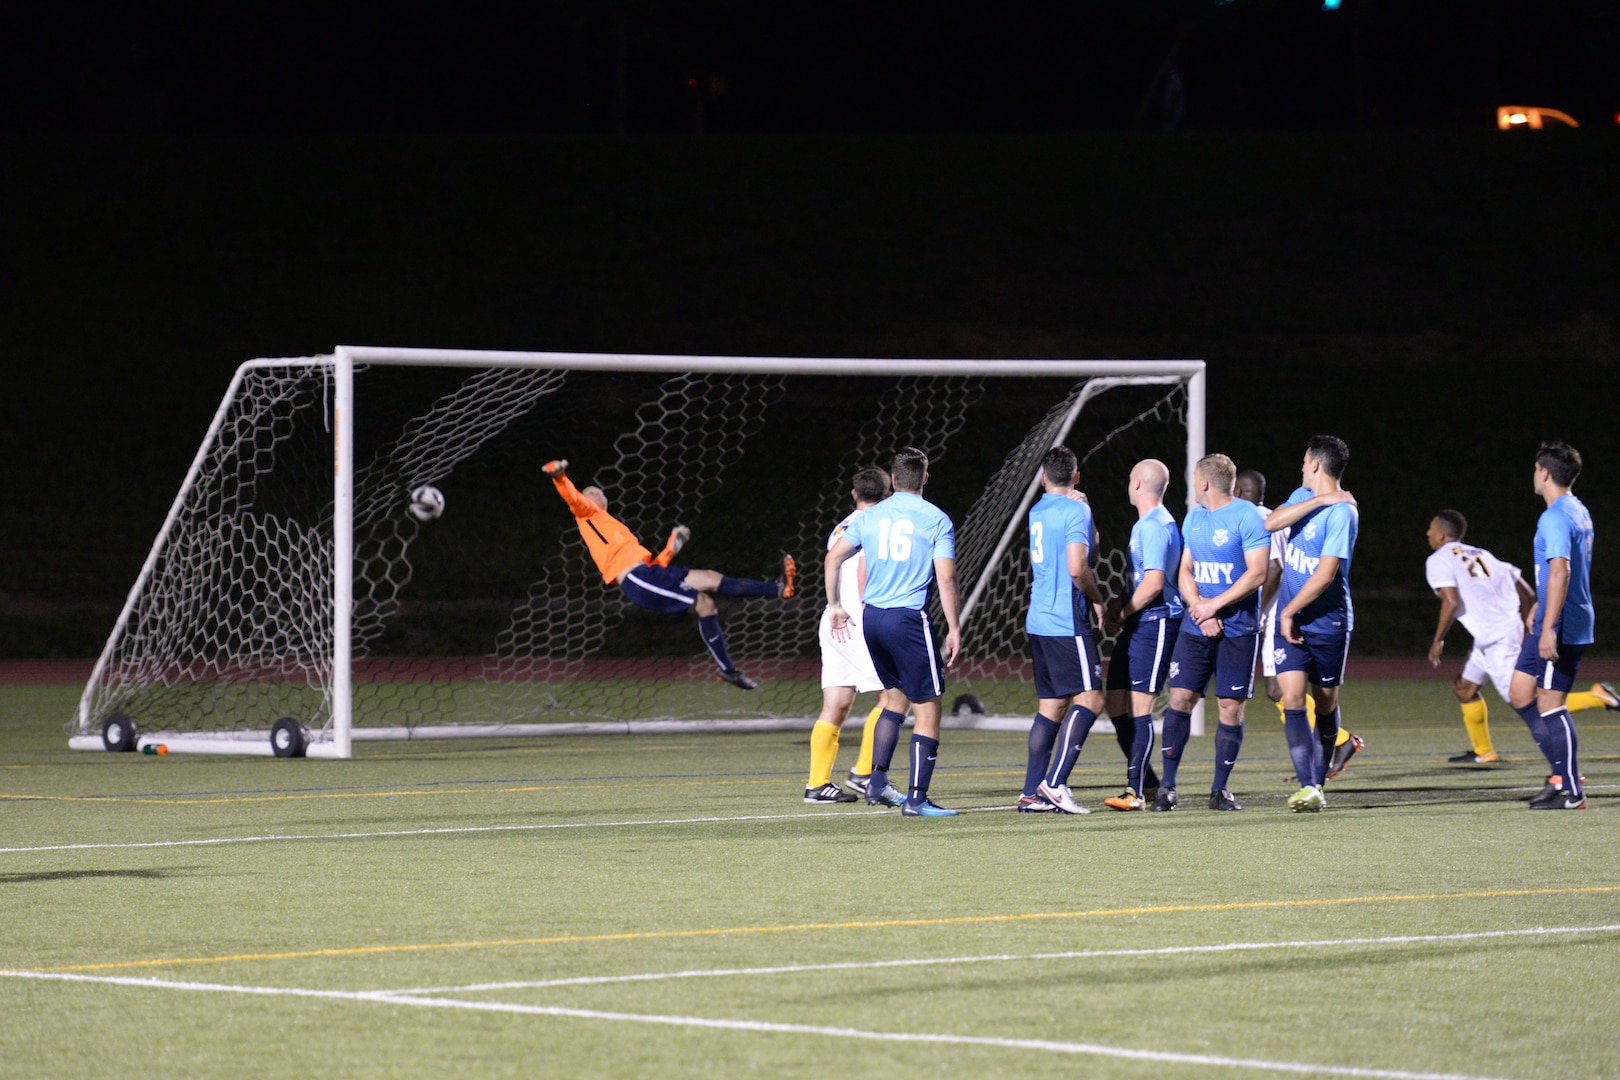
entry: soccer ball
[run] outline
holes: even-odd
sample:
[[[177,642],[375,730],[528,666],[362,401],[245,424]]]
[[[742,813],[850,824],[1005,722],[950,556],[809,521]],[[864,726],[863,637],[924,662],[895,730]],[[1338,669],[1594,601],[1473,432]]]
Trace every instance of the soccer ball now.
[[[442,515],[445,507],[445,498],[437,488],[430,485],[424,485],[414,490],[411,494],[408,509],[410,514],[419,521],[426,522],[436,519]]]

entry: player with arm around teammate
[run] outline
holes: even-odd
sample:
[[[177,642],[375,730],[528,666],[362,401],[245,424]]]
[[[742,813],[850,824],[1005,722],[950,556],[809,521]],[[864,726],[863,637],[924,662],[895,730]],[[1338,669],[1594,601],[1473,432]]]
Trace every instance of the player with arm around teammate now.
[[[1212,810],[1234,811],[1243,809],[1227,787],[1242,743],[1245,706],[1252,694],[1259,641],[1258,624],[1260,592],[1266,578],[1270,537],[1251,504],[1232,495],[1237,468],[1225,454],[1211,454],[1198,462],[1193,472],[1197,504],[1182,525],[1183,549],[1178,572],[1180,592],[1188,602],[1170,668],[1170,701],[1163,720],[1161,786],[1151,809],[1169,812],[1177,807],[1176,777],[1191,729],[1190,715],[1213,678],[1220,716],[1215,739],[1216,763],[1208,804]]]
[[[1280,587],[1282,570],[1287,558],[1287,528],[1272,532],[1266,579],[1261,595],[1261,666],[1267,696],[1276,708],[1279,723],[1286,723],[1280,685],[1276,676],[1276,664],[1279,651],[1276,642],[1277,597]],[[1265,504],[1266,478],[1258,470],[1246,469],[1238,473],[1234,488],[1236,496],[1254,504],[1259,519],[1264,522],[1272,512]],[[1342,773],[1352,757],[1364,747],[1364,740],[1350,731],[1344,720],[1341,705],[1341,719],[1335,747],[1325,778],[1333,779]],[[1308,694],[1305,699],[1308,724],[1313,731],[1316,725],[1315,698]],[[1302,487],[1293,494],[1301,498],[1309,498],[1311,493]]]
[[[880,691],[882,687],[858,624],[864,575],[864,557],[859,553],[844,562],[840,570],[839,599],[856,631],[838,639],[831,630],[831,606],[823,610],[818,632],[822,661],[822,710],[810,736],[811,761],[805,796],[806,803],[855,803],[868,787],[874,727],[882,710],[874,706],[864,728],[860,757],[849,778],[853,792],[845,792],[830,780],[841,730],[857,694]],[[827,545],[830,550],[860,515],[890,495],[889,475],[877,467],[866,467],[855,473],[851,493],[855,509],[833,529]]]
[[[1322,790],[1340,724],[1338,703],[1353,626],[1353,611],[1349,588],[1350,565],[1359,527],[1359,515],[1353,499],[1339,484],[1350,453],[1342,439],[1320,434],[1309,439],[1302,463],[1302,489],[1268,517],[1268,531],[1289,530],[1287,557],[1279,586],[1276,637],[1279,653],[1277,669],[1285,711],[1285,732],[1300,788],[1287,800],[1294,812],[1318,812],[1326,806]],[[1307,689],[1315,697],[1317,722],[1313,738],[1305,707]]]
[[[1075,802],[1066,782],[1104,702],[1101,658],[1090,624],[1090,605],[1100,610],[1105,601],[1089,561],[1095,533],[1090,507],[1075,487],[1079,476],[1074,451],[1062,445],[1051,448],[1043,459],[1039,478],[1044,493],[1028,512],[1032,594],[1026,620],[1039,706],[1030,729],[1025,783],[1016,808],[1021,812],[1089,813]]]
[[[1546,505],[1539,518],[1533,548],[1538,596],[1510,686],[1512,706],[1522,716],[1553,770],[1543,790],[1530,800],[1531,809],[1585,809],[1584,781],[1579,772],[1577,731],[1565,699],[1576,678],[1584,648],[1594,640],[1595,614],[1589,585],[1594,532],[1590,514],[1571,489],[1582,468],[1582,458],[1574,448],[1561,442],[1543,442],[1537,451],[1532,487]]]
[[[1527,619],[1537,597],[1516,566],[1502,562],[1486,549],[1463,543],[1468,521],[1459,511],[1447,509],[1435,514],[1425,535],[1432,550],[1425,563],[1426,582],[1441,600],[1437,626],[1427,655],[1432,666],[1439,666],[1448,630],[1459,621],[1474,639],[1462,671],[1452,685],[1460,705],[1471,747],[1447,760],[1454,763],[1489,764],[1500,760],[1491,740],[1486,703],[1479,690],[1487,679],[1491,681],[1504,702],[1510,701],[1511,681],[1523,641]],[[1569,693],[1565,706],[1572,712],[1595,707],[1620,708],[1612,687],[1599,682],[1588,692]]]
[[[910,446],[895,453],[890,472],[894,495],[857,518],[826,554],[825,585],[834,637],[850,634],[850,616],[839,601],[839,578],[842,564],[859,550],[866,555],[867,578],[861,630],[884,688],[881,713],[874,734],[873,768],[866,795],[868,804],[901,805],[903,816],[940,817],[957,814],[927,798],[937,756],[945,669],[955,662],[961,646],[952,522],[944,512],[921,497],[929,467],[926,454]],[[911,742],[910,781],[904,798],[888,781],[888,771],[908,706],[914,708],[916,720]],[[927,608],[930,593],[936,586],[948,628],[942,653],[937,650]]]
[[[1143,782],[1153,744],[1152,707],[1168,673],[1173,645],[1181,624],[1183,605],[1176,578],[1181,559],[1182,541],[1174,519],[1162,503],[1169,481],[1169,470],[1160,460],[1144,459],[1132,468],[1127,495],[1140,516],[1131,531],[1129,546],[1133,587],[1130,593],[1112,598],[1107,609],[1107,624],[1118,630],[1106,677],[1106,708],[1116,726],[1133,731],[1132,749],[1127,764],[1127,786],[1121,795],[1104,800],[1108,808],[1124,811],[1144,809]]]
[[[682,614],[691,609],[697,616],[700,636],[720,670],[716,678],[748,691],[757,688],[757,682],[739,671],[729,654],[712,595],[792,598],[797,567],[790,554],[783,559],[783,577],[778,581],[735,578],[711,571],[669,565],[691,534],[685,526],[676,526],[662,552],[655,557],[639,543],[629,528],[608,513],[608,499],[600,487],[577,489],[567,475],[568,461],[559,458],[542,467],[573,515],[589,552],[606,582],[619,586],[627,600],[641,608],[665,614]]]

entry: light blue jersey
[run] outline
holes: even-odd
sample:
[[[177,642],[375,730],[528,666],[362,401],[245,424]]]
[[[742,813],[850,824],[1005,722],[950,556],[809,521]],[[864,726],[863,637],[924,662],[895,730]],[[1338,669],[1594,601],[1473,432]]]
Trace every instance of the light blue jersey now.
[[[1029,548],[1032,576],[1030,604],[1026,622],[1026,633],[1037,636],[1070,637],[1091,632],[1084,614],[1083,596],[1077,593],[1069,574],[1067,549],[1070,544],[1092,545],[1092,514],[1087,504],[1061,494],[1045,493],[1028,512]]]
[[[1567,593],[1558,622],[1558,640],[1563,644],[1584,645],[1594,642],[1595,615],[1590,588],[1590,571],[1594,537],[1593,525],[1587,508],[1571,493],[1558,497],[1539,517],[1534,543],[1536,584],[1538,595],[1545,596],[1549,559],[1560,558],[1568,560],[1570,574]],[[1542,605],[1537,605],[1532,637],[1540,637],[1546,615]]]
[[[1297,630],[1324,635],[1344,635],[1353,630],[1353,612],[1349,583],[1352,556],[1359,529],[1359,515],[1356,506],[1348,502],[1335,504],[1313,511],[1289,527],[1287,547],[1278,596],[1279,613],[1288,605],[1317,569],[1323,556],[1339,558],[1336,573],[1322,594],[1295,614],[1293,621]],[[1296,490],[1283,505],[1290,506],[1312,499],[1315,494],[1302,486]]]
[[[954,557],[954,530],[948,515],[915,493],[897,492],[852,520],[844,538],[865,553],[867,576],[863,602],[873,607],[925,609],[933,581],[933,559]]]
[[[1246,552],[1267,548],[1272,541],[1252,503],[1241,499],[1234,499],[1214,512],[1201,506],[1192,509],[1183,523],[1182,534],[1185,548],[1190,555],[1199,598],[1217,597],[1232,586],[1247,571]],[[1257,631],[1260,593],[1258,589],[1217,613],[1229,638],[1249,635]],[[1194,624],[1182,627],[1184,633],[1203,634]]]
[[[1140,585],[1147,571],[1160,570],[1165,574],[1165,588],[1136,617],[1140,623],[1168,618],[1180,619],[1185,609],[1176,583],[1181,557],[1182,545],[1181,536],[1172,515],[1161,505],[1139,519],[1132,528],[1129,544],[1133,588]]]

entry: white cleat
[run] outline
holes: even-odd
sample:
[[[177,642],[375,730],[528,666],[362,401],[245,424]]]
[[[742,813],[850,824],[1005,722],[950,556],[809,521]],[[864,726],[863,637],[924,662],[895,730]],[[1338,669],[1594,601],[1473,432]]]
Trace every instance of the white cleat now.
[[[1037,793],[1060,811],[1070,814],[1086,814],[1091,813],[1089,809],[1078,804],[1074,799],[1067,785],[1050,786],[1043,781],[1037,788]]]

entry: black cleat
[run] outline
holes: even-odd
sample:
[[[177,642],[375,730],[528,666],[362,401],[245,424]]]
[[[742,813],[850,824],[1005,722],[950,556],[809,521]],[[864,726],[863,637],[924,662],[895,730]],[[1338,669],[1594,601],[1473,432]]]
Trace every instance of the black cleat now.
[[[1364,745],[1364,741],[1358,736],[1352,734],[1346,741],[1335,748],[1331,762],[1326,774],[1326,778],[1331,779],[1341,774],[1347,766],[1350,760]]]
[[[1175,787],[1161,787],[1153,798],[1149,810],[1156,812],[1167,812],[1175,810],[1178,804],[1178,796]]]
[[[859,796],[845,791],[835,784],[830,783],[814,788],[806,787],[804,802],[814,804],[827,804],[854,803],[859,800]]]
[[[870,774],[861,774],[851,771],[846,779],[845,786],[849,789],[861,795],[867,792],[870,781]]]
[[[1605,707],[1609,710],[1620,710],[1620,694],[1617,694],[1614,684],[1610,682],[1602,682],[1597,684],[1597,689],[1599,696],[1605,698]]]
[[[729,683],[743,690],[752,690],[758,687],[757,681],[741,673],[739,669],[734,668],[729,671],[719,673],[716,677],[717,681]]]
[[[1239,811],[1244,809],[1228,789],[1221,789],[1210,794],[1208,805],[1209,809],[1217,811]]]
[[[1529,801],[1529,807],[1533,810],[1571,810],[1586,809],[1587,805],[1584,794],[1572,793],[1549,784],[1544,789]]]

